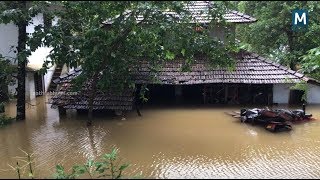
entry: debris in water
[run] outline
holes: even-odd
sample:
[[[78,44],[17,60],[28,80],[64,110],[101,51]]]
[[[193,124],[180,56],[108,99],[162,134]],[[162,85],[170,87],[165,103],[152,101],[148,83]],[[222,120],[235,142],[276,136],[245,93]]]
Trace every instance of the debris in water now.
[[[305,111],[305,107],[302,108],[304,109],[292,110],[294,111],[283,109],[278,109],[272,110],[268,108],[262,109],[255,108],[253,109],[243,109],[242,108],[240,112],[225,113],[235,118],[239,118],[242,122],[248,122],[252,124],[259,124],[264,126],[267,130],[275,132],[282,130],[292,130],[292,128],[291,124],[293,123],[305,121],[312,120],[312,114],[306,114]]]

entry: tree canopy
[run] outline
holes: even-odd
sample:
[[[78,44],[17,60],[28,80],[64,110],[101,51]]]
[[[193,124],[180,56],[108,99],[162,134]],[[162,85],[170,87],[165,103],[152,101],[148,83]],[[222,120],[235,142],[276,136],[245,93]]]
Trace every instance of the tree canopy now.
[[[112,1],[104,2],[92,2],[86,1],[82,2],[60,2],[61,10],[56,12],[59,17],[57,24],[46,33],[39,28],[35,35],[39,37],[44,34],[44,45],[54,47],[50,56],[51,60],[56,63],[65,63],[72,67],[81,66],[83,71],[78,81],[82,83],[88,78],[100,73],[100,79],[97,84],[98,88],[105,90],[118,85],[122,86],[130,84],[130,73],[136,67],[138,67],[141,61],[147,61],[155,67],[165,60],[172,60],[178,57],[183,57],[186,63],[186,68],[194,59],[195,55],[200,54],[205,54],[211,59],[212,65],[226,66],[230,66],[233,62],[228,53],[230,49],[222,44],[209,37],[209,33],[199,33],[194,30],[194,26],[190,24],[192,17],[190,12],[184,8],[186,2],[159,2],[155,1],[133,2],[116,2]],[[211,10],[211,15],[219,20],[223,22],[221,15],[225,9],[224,3],[220,2],[215,4],[214,10]],[[108,21],[112,23],[102,25]],[[37,48],[40,45],[35,43]]]
[[[238,28],[237,37],[243,44],[246,48],[271,57],[282,64],[288,65],[295,70],[305,63],[302,56],[306,55],[309,50],[320,46],[320,16],[319,12],[320,8],[320,3],[313,1],[242,1],[238,3],[238,10],[253,16],[258,19],[258,21],[248,26],[243,26]],[[296,9],[304,9],[308,11],[309,17],[308,31],[293,31],[291,27],[292,19],[291,12]]]
[[[22,52],[24,58],[41,46],[53,47],[48,59],[43,66],[44,73],[50,64],[66,64],[70,67],[82,66],[82,74],[74,81],[79,87],[90,81],[91,99],[93,99],[96,90],[105,91],[135,87],[130,75],[137,68],[142,61],[147,61],[155,69],[159,68],[162,62],[174,60],[178,58],[183,59],[185,65],[182,70],[187,71],[190,64],[195,60],[197,55],[205,55],[210,61],[211,66],[233,67],[234,61],[230,54],[234,49],[231,43],[222,43],[209,36],[209,29],[205,29],[201,32],[195,31],[195,27],[202,24],[195,23],[191,11],[184,7],[193,2],[185,1],[100,1],[47,1],[42,3],[33,1],[26,10],[13,8],[17,2],[1,3],[1,8],[5,10],[1,17],[2,21],[6,23],[12,21],[16,23],[28,22],[34,13],[45,12],[46,17],[50,19],[57,16],[57,24],[46,28],[41,24],[36,26],[33,34],[29,36],[26,42],[29,48]],[[225,2],[214,2],[208,12],[212,19],[210,24],[213,25],[217,23],[224,24],[223,15],[229,4]],[[49,10],[47,5],[56,7]]]

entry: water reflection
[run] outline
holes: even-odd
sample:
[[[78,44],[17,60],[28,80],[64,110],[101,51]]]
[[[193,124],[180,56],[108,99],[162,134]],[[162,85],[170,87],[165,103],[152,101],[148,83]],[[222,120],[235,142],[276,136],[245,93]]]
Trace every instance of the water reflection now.
[[[85,124],[86,117],[78,115],[74,112],[70,112],[67,116],[59,117],[58,111],[50,108],[47,97],[41,97],[31,103],[37,106],[29,106],[27,113],[27,120],[10,125],[0,130],[0,170],[8,169],[7,163],[14,164],[12,157],[24,155],[18,148],[20,148],[28,152],[34,152],[36,157],[37,175],[41,178],[49,177],[53,174],[54,166],[58,163],[70,168],[74,164],[84,162],[88,159],[101,157],[104,153],[108,152],[115,146],[119,148],[123,162],[128,162],[132,164],[128,175],[133,175],[141,171],[144,177],[159,178],[320,178],[320,121],[316,121],[295,125],[293,131],[275,134],[271,133],[260,127],[241,123],[223,112],[238,110],[239,107],[220,108],[216,107],[155,107],[142,109],[142,117],[137,116],[136,112],[128,113],[125,121],[117,117],[99,117],[95,119],[93,127],[87,128]],[[313,114],[316,118],[320,119],[320,106],[308,106],[307,111]],[[0,174],[2,178],[16,178],[15,172],[3,170]],[[13,102],[6,107],[6,113],[13,116],[15,112],[15,104]]]

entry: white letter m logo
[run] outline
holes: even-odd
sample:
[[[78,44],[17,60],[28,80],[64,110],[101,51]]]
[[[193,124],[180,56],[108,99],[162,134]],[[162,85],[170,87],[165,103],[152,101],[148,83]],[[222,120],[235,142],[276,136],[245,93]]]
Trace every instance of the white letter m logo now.
[[[303,20],[303,24],[306,25],[306,14],[304,11],[301,16],[301,18],[297,12],[295,12],[295,19],[294,24],[296,25],[299,23],[297,22],[302,22]]]

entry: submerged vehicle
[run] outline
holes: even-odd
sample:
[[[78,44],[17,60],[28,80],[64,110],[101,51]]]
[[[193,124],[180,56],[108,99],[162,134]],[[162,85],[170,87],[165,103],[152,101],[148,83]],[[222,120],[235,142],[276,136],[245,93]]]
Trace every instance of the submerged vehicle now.
[[[303,106],[303,109],[294,110],[280,109],[271,110],[267,108],[265,109],[260,109],[256,108],[252,109],[241,109],[240,114],[240,118],[241,122],[248,122],[252,124],[259,124],[264,126],[267,130],[275,132],[283,130],[292,130],[292,123],[294,123],[304,121],[311,120],[312,114],[306,114],[305,111],[305,106]]]

